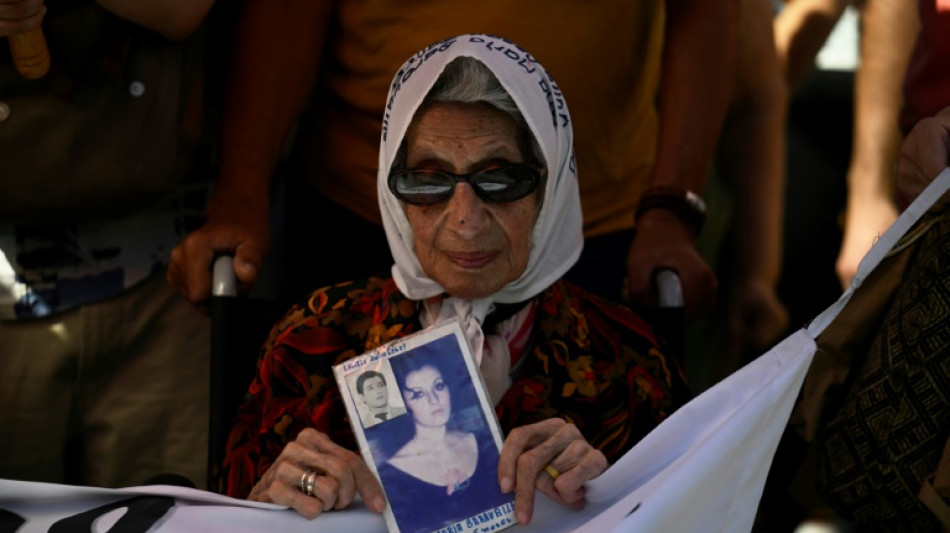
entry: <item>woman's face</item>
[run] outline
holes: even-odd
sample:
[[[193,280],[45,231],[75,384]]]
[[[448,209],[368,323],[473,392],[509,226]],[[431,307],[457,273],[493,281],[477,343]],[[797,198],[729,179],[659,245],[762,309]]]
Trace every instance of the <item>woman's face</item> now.
[[[402,393],[406,404],[412,412],[414,421],[420,425],[428,427],[444,426],[447,422],[451,413],[451,397],[447,386],[438,370],[431,366],[425,366],[417,370],[411,372],[406,376],[405,383]]]
[[[480,199],[468,183],[458,183],[450,200],[430,206],[405,205],[405,213],[413,231],[415,252],[426,275],[435,280],[452,296],[468,299],[487,297],[521,276],[527,266],[531,248],[531,238],[539,207],[539,189],[525,198],[509,203],[487,203]],[[493,165],[524,162],[518,141],[518,128],[514,120],[505,113],[488,105],[435,104],[418,113],[406,134],[407,168],[430,168],[461,174],[473,172]]]

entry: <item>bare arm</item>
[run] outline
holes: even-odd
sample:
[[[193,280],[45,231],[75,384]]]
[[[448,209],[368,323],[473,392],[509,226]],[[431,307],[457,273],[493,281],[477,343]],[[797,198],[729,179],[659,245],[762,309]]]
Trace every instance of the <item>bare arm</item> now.
[[[739,66],[735,93],[729,119],[721,143],[721,169],[733,195],[733,268],[728,307],[729,332],[732,340],[731,352],[736,356],[755,355],[777,339],[787,325],[787,313],[775,294],[781,267],[785,153],[784,142],[787,102],[786,85],[773,42],[771,6],[769,0],[741,0]]]
[[[667,2],[667,20],[659,103],[660,122],[657,157],[650,180],[650,187],[669,187],[702,193],[729,102],[736,64],[738,4],[736,0],[679,0]],[[679,273],[683,287],[687,316],[698,316],[709,308],[715,295],[715,277],[694,248],[695,235],[691,227],[674,213],[664,209],[651,209],[637,220],[637,232],[628,257],[627,267],[630,296],[647,305],[655,305],[651,277],[656,268],[671,267]]]
[[[255,280],[270,243],[268,219],[272,175],[291,130],[312,92],[330,15],[331,3],[306,0],[245,0],[236,33],[235,54],[230,74],[222,127],[222,149],[220,175],[208,207],[208,223],[187,237],[173,252],[168,277],[193,304],[200,305],[210,297],[210,265],[216,252],[235,253],[235,271],[241,289],[248,290]]]
[[[849,284],[861,259],[876,238],[896,219],[897,213],[893,197],[894,193],[895,166],[901,139],[898,120],[902,102],[902,88],[908,62],[918,30],[917,3],[903,0],[867,0],[862,9],[861,64],[855,78],[854,144],[847,178],[848,188],[844,237],[836,268],[843,288]]]
[[[214,0],[96,0],[102,8],[119,17],[160,34],[171,40],[178,41],[184,40],[197,30],[213,5]],[[0,38],[16,33],[21,33],[39,26],[46,11],[43,0],[0,0]]]
[[[160,34],[173,41],[180,41],[185,39],[198,29],[213,4],[215,0],[97,0],[98,5],[117,16]]]
[[[46,11],[44,0],[0,0],[0,38],[29,31],[40,26]]]
[[[232,66],[223,122],[222,141],[222,167],[214,203],[221,204],[225,199],[239,198],[243,200],[268,198],[271,176],[291,130],[313,91],[317,67],[323,48],[330,12],[329,2],[313,2],[309,0],[245,0],[236,35],[236,53]]]
[[[774,18],[775,45],[778,55],[778,60],[786,79],[787,86],[793,89],[799,85],[813,69],[815,58],[851,0],[790,0]]]
[[[659,103],[660,122],[657,158],[651,180],[651,186],[685,186],[695,191],[702,191],[729,103],[734,75],[737,66],[738,20],[738,0],[680,0],[667,2],[667,35],[665,39]]]

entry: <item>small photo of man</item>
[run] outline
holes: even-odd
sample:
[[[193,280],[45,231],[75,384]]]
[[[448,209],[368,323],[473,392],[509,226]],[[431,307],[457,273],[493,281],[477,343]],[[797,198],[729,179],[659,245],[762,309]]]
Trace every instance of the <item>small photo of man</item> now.
[[[406,414],[407,411],[402,401],[398,391],[394,391],[391,397],[388,385],[388,381],[385,373],[377,370],[365,370],[358,375],[353,385],[359,405],[364,428],[368,428],[396,417]]]

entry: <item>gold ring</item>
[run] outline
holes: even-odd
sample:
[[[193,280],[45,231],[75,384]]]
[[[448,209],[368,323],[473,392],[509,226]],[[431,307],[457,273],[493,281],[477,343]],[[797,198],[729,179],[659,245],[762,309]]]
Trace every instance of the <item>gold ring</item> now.
[[[544,471],[551,476],[551,478],[555,480],[559,477],[560,473],[557,469],[556,469],[550,464],[548,464],[543,467]]]

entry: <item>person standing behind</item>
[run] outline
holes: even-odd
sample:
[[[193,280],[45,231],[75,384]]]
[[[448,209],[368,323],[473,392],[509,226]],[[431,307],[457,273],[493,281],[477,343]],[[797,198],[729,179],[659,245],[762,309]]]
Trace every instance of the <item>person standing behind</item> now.
[[[950,80],[946,65],[950,57],[950,9],[941,0],[920,0],[915,11],[913,2],[890,0],[868,0],[861,3],[861,63],[856,76],[854,126],[854,144],[848,174],[848,190],[844,224],[844,237],[835,267],[843,289],[849,285],[860,261],[878,236],[896,219],[903,200],[895,197],[894,171],[902,139],[918,121],[933,115],[950,101],[946,95]],[[840,5],[848,2],[834,0]]]
[[[899,215],[894,196],[894,171],[902,138],[908,131],[900,128],[900,115],[904,100],[903,85],[914,42],[919,32],[920,24],[913,1],[899,0],[866,0],[861,7],[860,64],[855,74],[853,145],[847,177],[847,198],[843,223],[844,235],[835,268],[843,289],[849,285],[858,265],[877,237],[885,231]],[[933,4],[937,0],[923,0],[920,5]]]
[[[728,113],[717,150],[717,156],[706,197],[716,214],[700,238],[700,246],[706,258],[717,270],[722,289],[714,312],[689,333],[692,346],[702,345],[704,349],[687,350],[695,359],[687,361],[691,384],[696,392],[712,385],[762,353],[778,339],[788,326],[788,314],[775,291],[781,274],[785,151],[784,137],[788,99],[773,39],[771,3],[767,0],[740,0],[738,61]],[[714,350],[716,358],[705,357],[705,353]],[[705,374],[696,371],[705,366]]]
[[[0,38],[42,27],[50,50],[51,68],[42,79],[22,79],[14,69],[9,54],[0,54],[0,155],[3,190],[0,201],[0,478],[114,487],[141,484],[158,475],[175,473],[200,486],[204,486],[208,403],[208,323],[164,281],[162,273],[172,247],[200,217],[208,186],[187,181],[207,164],[202,119],[201,40],[187,38],[200,28],[214,0],[107,0],[80,3],[50,0],[0,1]]]
[[[235,253],[235,273],[246,290],[255,281],[271,241],[267,225],[271,179],[289,140],[303,170],[299,189],[289,177],[287,240],[299,255],[287,261],[297,292],[391,267],[373,189],[377,144],[391,72],[408,56],[434,42],[460,33],[485,32],[519,42],[550,70],[558,85],[550,88],[552,106],[570,97],[578,124],[577,151],[586,240],[581,261],[569,278],[592,290],[619,301],[625,294],[640,304],[655,304],[651,276],[658,267],[671,267],[681,275],[687,312],[694,317],[708,309],[715,295],[716,279],[693,246],[704,215],[696,197],[701,194],[726,110],[735,63],[737,6],[735,1],[608,1],[595,6],[573,2],[512,3],[495,0],[473,4],[443,1],[399,6],[368,0],[275,3],[268,0],[244,0],[222,147],[222,167],[205,226],[192,234],[175,250],[168,276],[192,302],[199,305],[210,297],[209,265],[217,252]],[[500,51],[530,69],[534,59],[498,45]]]

